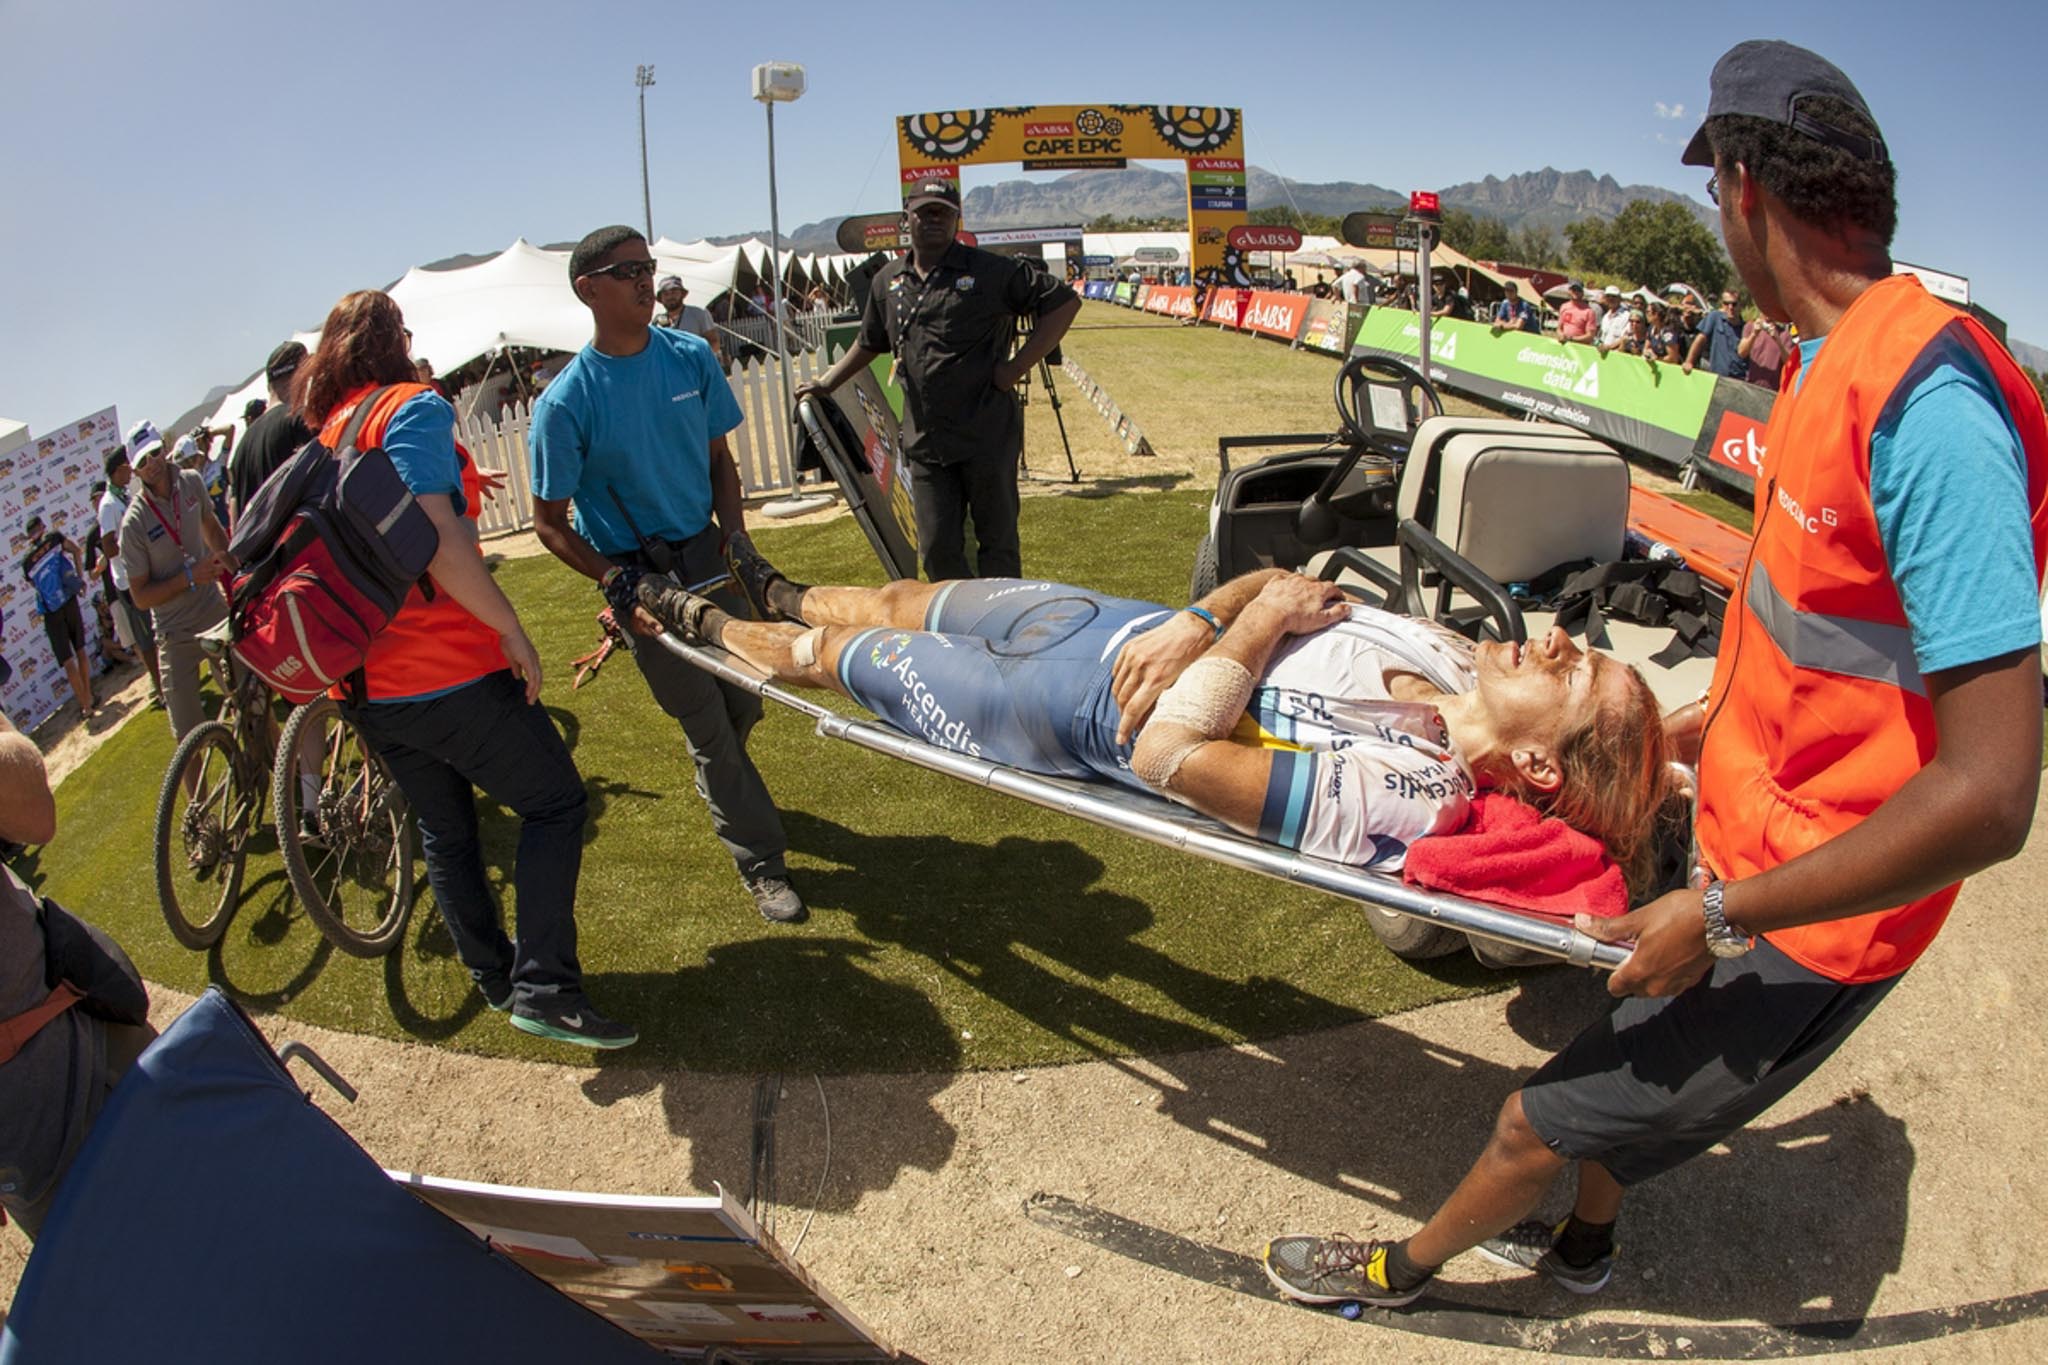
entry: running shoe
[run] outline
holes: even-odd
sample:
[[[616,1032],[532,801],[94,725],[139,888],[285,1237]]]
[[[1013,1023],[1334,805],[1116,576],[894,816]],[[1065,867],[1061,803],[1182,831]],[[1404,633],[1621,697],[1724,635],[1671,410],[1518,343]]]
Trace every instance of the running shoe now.
[[[500,1013],[509,1012],[513,1003],[513,988],[508,975],[502,971],[493,970],[475,974],[475,985],[492,1011]]]
[[[1569,1291],[1581,1295],[1590,1295],[1604,1288],[1611,1278],[1617,1246],[1584,1267],[1572,1266],[1556,1252],[1555,1246],[1566,1225],[1564,1221],[1552,1226],[1537,1220],[1529,1220],[1518,1224],[1496,1237],[1480,1243],[1475,1249],[1483,1258],[1508,1268],[1534,1271],[1544,1275]]]
[[[786,876],[772,875],[742,876],[743,883],[753,899],[759,912],[764,919],[775,923],[799,923],[808,917],[807,908]]]
[[[765,621],[797,621],[801,624],[800,618],[776,608],[771,602],[771,586],[778,581],[788,584],[788,578],[762,557],[745,532],[737,532],[728,539],[726,550],[726,562],[733,582],[745,596],[757,619]]]
[[[1363,1241],[1290,1234],[1268,1242],[1261,1258],[1267,1277],[1284,1296],[1303,1303],[1325,1305],[1356,1302],[1386,1309],[1409,1305],[1427,1290],[1429,1279],[1408,1289],[1393,1289],[1386,1281],[1385,1258],[1393,1243],[1379,1240]]]
[[[576,998],[558,1003],[519,1002],[513,1005],[510,1020],[514,1028],[539,1037],[589,1048],[607,1050],[623,1048],[637,1041],[639,1035],[631,1026],[611,1020],[600,1014],[584,999]]]

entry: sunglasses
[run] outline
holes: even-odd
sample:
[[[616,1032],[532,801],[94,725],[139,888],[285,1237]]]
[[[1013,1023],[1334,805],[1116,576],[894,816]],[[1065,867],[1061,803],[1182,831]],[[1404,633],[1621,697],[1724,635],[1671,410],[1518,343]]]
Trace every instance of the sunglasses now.
[[[1712,204],[1718,207],[1719,203],[1718,180],[1718,171],[1711,176],[1706,184],[1706,192]]]
[[[657,269],[657,262],[652,259],[634,261],[624,261],[585,272],[585,276],[602,275],[626,282],[653,277]]]

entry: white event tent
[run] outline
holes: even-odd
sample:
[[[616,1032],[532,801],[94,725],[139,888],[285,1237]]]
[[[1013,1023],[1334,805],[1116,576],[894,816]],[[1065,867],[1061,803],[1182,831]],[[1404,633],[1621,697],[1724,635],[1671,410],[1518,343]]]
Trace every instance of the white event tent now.
[[[575,352],[591,339],[591,315],[574,294],[567,272],[568,252],[539,249],[521,238],[488,260],[451,270],[410,269],[388,291],[403,311],[413,335],[413,356],[431,361],[437,373],[446,374],[480,356],[512,347]],[[661,273],[682,277],[692,303],[704,307],[726,291],[750,293],[769,269],[767,243],[754,239],[723,247],[703,241],[679,242],[663,237],[651,245]],[[265,378],[260,370],[222,400],[208,421],[214,426],[237,425],[249,399],[266,396]],[[785,277],[815,279],[826,273],[842,274],[860,256],[796,257],[784,254]],[[318,332],[294,334],[311,349],[317,345]]]

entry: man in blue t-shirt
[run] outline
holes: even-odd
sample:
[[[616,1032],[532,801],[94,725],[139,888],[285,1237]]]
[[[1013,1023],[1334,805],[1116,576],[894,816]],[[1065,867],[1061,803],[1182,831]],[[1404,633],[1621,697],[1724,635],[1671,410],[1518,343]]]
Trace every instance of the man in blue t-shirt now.
[[[1704,368],[1722,377],[1741,378],[1746,371],[1746,363],[1740,355],[1739,348],[1743,325],[1739,310],[1739,297],[1731,290],[1723,290],[1720,309],[1709,313],[1701,320],[1690,344],[1682,368],[1688,374],[1701,363],[1704,350]]]
[[[670,572],[686,586],[723,574],[726,541],[743,533],[740,477],[725,437],[743,418],[708,344],[689,333],[652,326],[655,263],[642,234],[619,225],[587,235],[571,254],[569,273],[577,296],[594,314],[594,339],[556,376],[534,407],[530,434],[537,534],[552,554],[601,585],[618,622],[636,637],[658,636],[662,626],[636,604],[635,585],[646,572]],[[716,834],[732,855],[761,915],[774,922],[796,922],[807,915],[785,867],[786,839],[777,809],[744,745],[762,711],[759,699],[711,678],[658,644],[634,640],[632,653],[658,704],[681,724]]]

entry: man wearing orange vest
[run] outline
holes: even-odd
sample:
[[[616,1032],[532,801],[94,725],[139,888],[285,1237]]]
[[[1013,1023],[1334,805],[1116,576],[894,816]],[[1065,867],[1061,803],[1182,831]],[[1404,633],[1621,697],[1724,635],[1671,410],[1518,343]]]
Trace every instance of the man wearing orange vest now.
[[[1400,1306],[1421,1295],[1440,1264],[1468,1248],[1590,1294],[1609,1280],[1623,1189],[1705,1152],[1796,1087],[1869,1015],[1939,931],[1964,877],[2018,853],[2034,817],[2042,734],[2038,596],[2048,537],[2048,417],[2016,363],[1984,328],[1891,269],[1895,172],[1874,117],[1848,77],[1817,55],[1786,43],[1751,41],[1734,47],[1715,65],[1708,116],[1683,160],[1707,167],[1730,256],[1765,316],[1796,324],[1801,340],[1774,409],[1756,493],[1754,550],[1729,608],[1713,684],[1704,700],[1667,718],[1667,733],[1699,766],[1698,879],[1624,918],[1579,924],[1600,939],[1637,944],[1609,987],[1626,1000],[1538,1071],[1505,1103],[1488,1147],[1448,1201],[1405,1242],[1283,1236],[1266,1248],[1268,1276],[1290,1298]],[[1524,1221],[1568,1163],[1580,1167],[1575,1207],[1562,1222]]]

